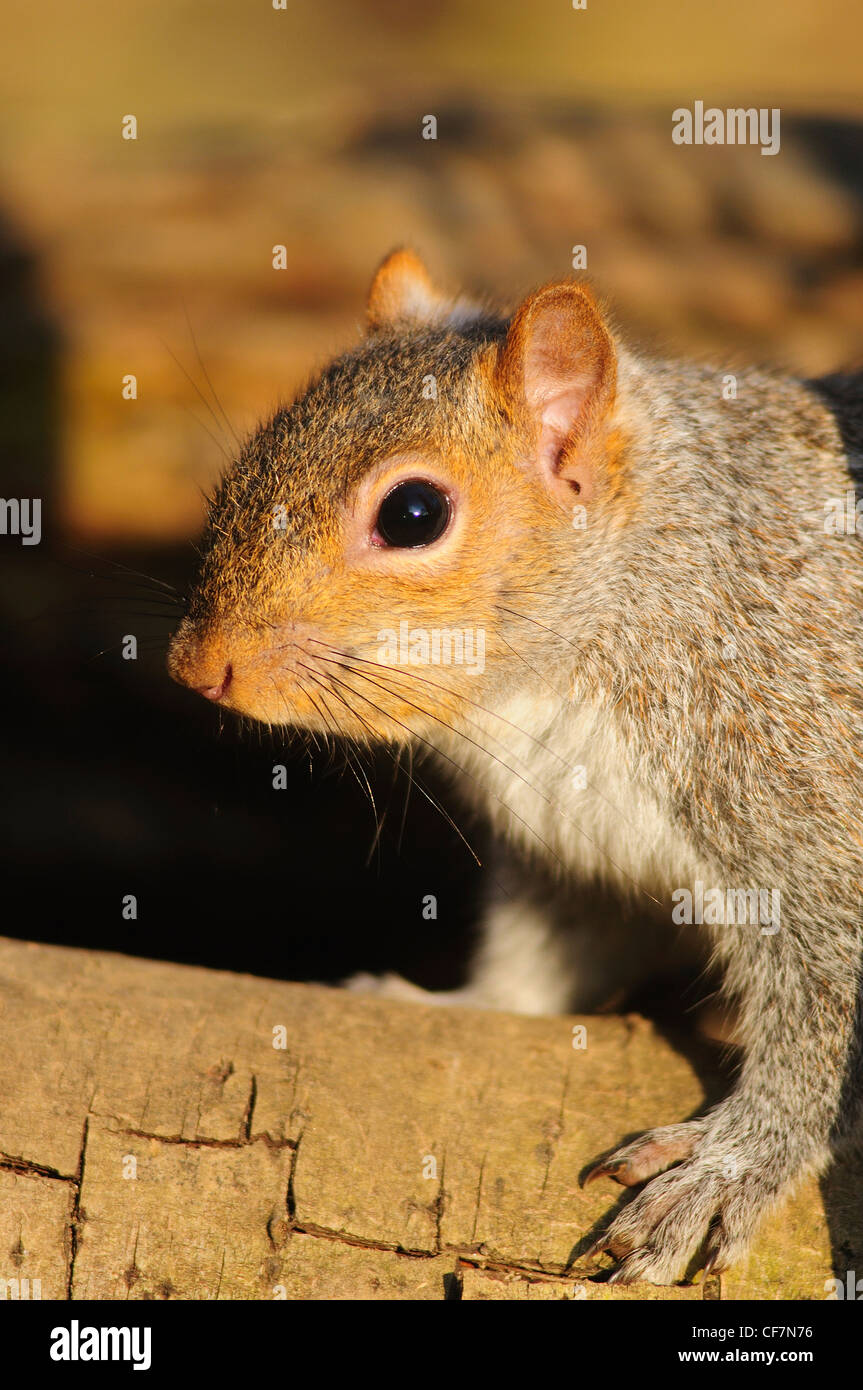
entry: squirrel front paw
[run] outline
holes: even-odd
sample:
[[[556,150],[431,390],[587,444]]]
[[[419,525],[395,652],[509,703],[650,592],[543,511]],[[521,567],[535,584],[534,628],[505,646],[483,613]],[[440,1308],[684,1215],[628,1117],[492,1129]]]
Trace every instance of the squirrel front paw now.
[[[682,1277],[700,1248],[704,1273],[724,1271],[744,1253],[763,1213],[772,1205],[788,1175],[779,1171],[763,1141],[759,1145],[749,1136],[737,1137],[723,1125],[722,1105],[708,1117],[652,1130],[607,1156],[585,1174],[582,1185],[606,1175],[628,1186],[651,1179],[643,1191],[625,1207],[587,1253],[605,1250],[621,1261],[610,1277],[611,1282],[669,1284]]]
[[[435,1002],[435,996],[393,972],[377,975],[366,972],[360,972],[342,981],[342,987],[354,993],[371,994],[381,998],[413,1001],[418,1002]]]
[[[470,985],[451,990],[439,991],[429,991],[391,972],[380,975],[358,973],[343,981],[341,986],[355,993],[371,994],[381,998],[440,1006],[462,1006],[485,1007],[485,1002],[480,992]]]

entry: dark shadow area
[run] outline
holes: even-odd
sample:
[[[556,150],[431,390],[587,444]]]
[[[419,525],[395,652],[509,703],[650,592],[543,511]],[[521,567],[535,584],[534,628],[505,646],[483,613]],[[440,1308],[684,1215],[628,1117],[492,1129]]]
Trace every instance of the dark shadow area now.
[[[0,643],[4,656],[4,714],[0,735],[4,793],[0,813],[1,931],[12,936],[294,979],[334,980],[357,970],[403,972],[432,988],[458,984],[475,910],[480,873],[454,831],[414,787],[406,802],[407,780],[380,757],[370,766],[369,779],[383,826],[375,850],[376,819],[366,794],[339,758],[306,757],[302,742],[245,734],[197,698],[172,685],[164,669],[164,651],[175,619],[129,571],[140,571],[184,590],[195,563],[193,547],[92,557],[59,536],[58,366],[62,343],[46,309],[35,267],[11,227],[0,221],[0,492],[4,498],[40,498],[42,506],[42,543],[25,546],[19,534],[0,535]],[[461,826],[464,818],[450,791],[424,770],[422,776]],[[138,637],[138,659],[126,660],[121,653],[126,633]],[[437,897],[437,920],[423,919],[424,896]],[[274,791],[272,768],[286,766],[287,788]],[[123,899],[137,898],[137,919],[124,920]],[[480,853],[480,834],[464,827]]]
[[[368,764],[369,782],[383,826],[376,846],[376,812],[341,755],[307,754],[303,739],[250,731],[171,683],[163,667],[170,620],[143,615],[148,600],[134,597],[127,578],[87,577],[87,555],[70,551],[17,564],[16,582],[32,584],[38,563],[40,598],[50,594],[47,604],[2,633],[8,654],[3,834],[4,931],[10,935],[285,978],[332,980],[356,970],[398,970],[432,987],[458,983],[462,949],[468,945],[480,872],[445,819],[382,758]],[[121,561],[132,568],[181,582],[184,556],[122,553]],[[426,768],[419,774],[461,826],[465,816]],[[123,659],[124,635],[138,637],[138,660]],[[423,898],[437,898],[437,921],[423,920]],[[137,920],[123,920],[123,898],[137,898]],[[274,766],[285,765],[287,786],[274,790]]]
[[[784,123],[789,134],[800,140],[819,169],[828,174],[863,204],[863,122],[847,119],[813,116],[797,116]]]
[[[820,1181],[821,1196],[827,1216],[831,1242],[831,1264],[833,1275],[841,1284],[843,1292],[839,1297],[863,1301],[863,1203],[860,1196],[863,1185],[863,1139],[856,1144],[842,1152]]]
[[[863,493],[863,371],[836,373],[808,382],[812,389],[817,392],[833,415],[847,455],[849,474],[859,500]]]

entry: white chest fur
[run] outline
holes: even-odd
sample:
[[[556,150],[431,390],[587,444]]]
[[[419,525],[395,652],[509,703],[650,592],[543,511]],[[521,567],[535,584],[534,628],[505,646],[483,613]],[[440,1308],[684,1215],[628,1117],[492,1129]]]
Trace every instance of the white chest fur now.
[[[575,879],[597,878],[626,890],[641,888],[664,900],[674,887],[691,881],[699,871],[696,854],[665,813],[656,792],[633,775],[631,759],[611,715],[599,706],[566,702],[554,695],[539,699],[521,695],[500,705],[493,716],[478,712],[466,731],[473,743],[449,734],[441,747],[466,773],[464,784],[469,799],[483,808],[500,834],[560,866]]]

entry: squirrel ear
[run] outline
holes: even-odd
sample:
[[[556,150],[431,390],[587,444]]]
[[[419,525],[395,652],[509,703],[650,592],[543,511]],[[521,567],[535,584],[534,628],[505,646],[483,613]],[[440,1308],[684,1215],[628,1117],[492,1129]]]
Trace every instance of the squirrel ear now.
[[[574,284],[564,283],[545,287],[527,298],[515,313],[497,363],[498,384],[510,401],[526,410],[535,423],[537,440],[535,461],[560,499],[571,503],[573,490],[588,499],[595,485],[594,461],[588,448],[614,401],[616,382],[616,358],[612,339],[590,290]]]
[[[375,332],[398,326],[411,327],[451,324],[456,327],[480,316],[481,310],[467,301],[446,296],[435,287],[424,264],[414,252],[407,248],[399,248],[388,255],[375,273],[370,289],[367,304],[367,323],[370,331]]]

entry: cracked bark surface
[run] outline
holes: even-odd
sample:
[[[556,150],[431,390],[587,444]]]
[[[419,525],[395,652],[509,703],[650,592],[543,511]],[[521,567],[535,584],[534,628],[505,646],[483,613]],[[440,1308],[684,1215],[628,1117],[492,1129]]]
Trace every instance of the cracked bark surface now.
[[[349,1298],[443,1299],[821,1297],[838,1250],[863,1265],[863,1228],[858,1199],[863,1165],[847,1165],[821,1186],[809,1182],[767,1223],[745,1266],[702,1284],[665,1289],[612,1287],[591,1279],[601,1266],[576,1258],[619,1200],[611,1183],[579,1190],[578,1175],[587,1163],[628,1133],[686,1116],[720,1085],[707,1053],[694,1060],[638,1016],[586,1018],[587,1048],[572,1049],[572,1019],[537,1019],[401,1004],[334,991],[115,956],[0,941],[0,1280],[40,1280],[42,1298],[320,1299]]]

